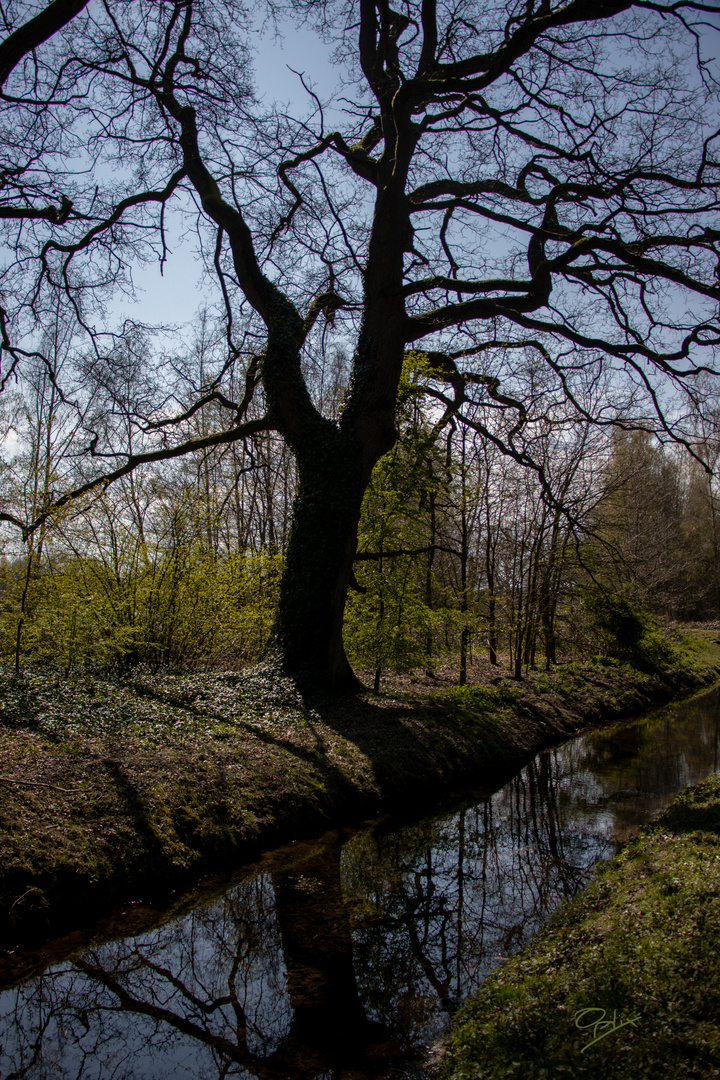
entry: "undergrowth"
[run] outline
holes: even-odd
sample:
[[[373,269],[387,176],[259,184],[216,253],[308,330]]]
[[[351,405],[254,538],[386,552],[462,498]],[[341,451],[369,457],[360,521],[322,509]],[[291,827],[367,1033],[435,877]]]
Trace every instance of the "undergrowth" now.
[[[717,1078],[720,1066],[720,775],[716,774],[679,796],[671,808],[617,857],[600,867],[593,882],[582,894],[555,914],[546,930],[531,945],[492,974],[457,1017],[447,1048],[443,1075],[448,1080],[536,1080],[558,1077],[598,1080]]]
[[[241,671],[153,671],[139,666],[125,675],[90,665],[64,673],[44,664],[29,665],[19,676],[9,667],[0,668],[0,889],[0,936],[59,930],[126,895],[167,887],[241,857],[243,853],[384,807],[425,805],[452,785],[495,781],[520,767],[537,749],[563,741],[589,723],[609,722],[678,693],[694,681],[686,669],[669,684],[621,664],[562,665],[552,676],[535,676],[520,684],[508,678],[487,686],[453,687],[438,691],[303,700],[291,680],[272,661]],[[717,649],[708,648],[698,661],[694,685],[706,683],[718,665]]]

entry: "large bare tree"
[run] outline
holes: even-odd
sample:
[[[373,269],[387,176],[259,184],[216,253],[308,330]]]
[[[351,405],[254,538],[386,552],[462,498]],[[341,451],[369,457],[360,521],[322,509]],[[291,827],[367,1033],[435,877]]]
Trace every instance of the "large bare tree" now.
[[[360,506],[374,465],[394,445],[397,390],[408,351],[433,374],[437,405],[461,419],[470,401],[474,428],[528,467],[536,466],[516,438],[534,409],[549,414],[560,399],[588,419],[586,388],[605,379],[609,395],[590,417],[596,423],[623,422],[687,442],[686,417],[701,407],[698,372],[714,372],[719,333],[717,65],[705,54],[718,5],[688,0],[415,1],[391,7],[383,0],[300,1],[285,16],[305,17],[335,49],[341,87],[325,102],[303,77],[310,107],[303,119],[262,111],[249,90],[246,67],[253,38],[239,5],[208,0],[96,0],[18,54],[5,82],[3,104],[17,119],[5,181],[7,241],[12,254],[2,279],[2,341],[16,372],[22,367],[30,328],[59,291],[85,340],[83,384],[63,390],[68,399],[93,385],[102,403],[94,412],[85,402],[87,465],[76,486],[56,493],[35,521],[145,462],[277,430],[296,456],[298,482],[275,636],[286,668],[305,685],[344,689],[357,685],[342,643],[343,610],[353,571]],[[112,422],[113,357],[96,306],[139,256],[169,258],[164,224],[173,207],[192,220],[226,319],[227,354],[210,379],[186,379],[184,393],[140,372],[136,401],[122,400],[143,441],[122,446]],[[312,365],[328,343],[353,351],[349,387],[339,417],[322,413]],[[187,436],[189,420],[208,402],[228,419],[200,438]],[[32,25],[33,5],[17,21]],[[53,167],[61,177],[49,193]],[[481,418],[503,412],[500,424]]]

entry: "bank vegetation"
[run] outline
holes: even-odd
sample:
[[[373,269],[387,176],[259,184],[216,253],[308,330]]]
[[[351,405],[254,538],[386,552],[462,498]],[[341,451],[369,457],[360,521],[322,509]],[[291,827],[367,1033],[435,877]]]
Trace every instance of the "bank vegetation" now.
[[[716,774],[678,796],[673,805],[615,858],[601,865],[589,887],[554,914],[548,927],[525,949],[491,975],[458,1015],[446,1048],[442,1075],[453,1080],[533,1080],[553,1076],[626,1080],[662,1075],[670,1080],[716,1077],[720,1058],[720,847],[720,775]]]
[[[166,902],[172,892],[206,874],[224,872],[266,847],[390,810],[408,813],[427,809],[450,791],[496,789],[543,747],[557,744],[585,727],[635,713],[716,678],[720,657],[713,642],[664,640],[665,662],[651,673],[610,658],[568,663],[524,679],[500,678],[487,666],[487,685],[433,685],[438,680],[398,680],[391,692],[307,700],[272,661],[237,672],[154,672],[139,668],[119,676],[89,669],[69,674],[41,664],[17,676],[11,665],[0,674],[3,720],[0,730],[0,902],[4,946],[30,943],[75,927],[133,898]]]

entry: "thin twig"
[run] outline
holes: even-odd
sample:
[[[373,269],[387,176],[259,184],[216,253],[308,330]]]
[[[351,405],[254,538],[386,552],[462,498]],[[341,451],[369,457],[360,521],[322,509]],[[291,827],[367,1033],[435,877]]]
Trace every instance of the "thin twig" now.
[[[19,785],[31,787],[36,786],[49,788],[64,793],[73,794],[78,789],[70,789],[59,787],[59,786],[43,782],[35,781],[30,781],[16,780],[0,776],[0,783],[4,783],[10,785]]]

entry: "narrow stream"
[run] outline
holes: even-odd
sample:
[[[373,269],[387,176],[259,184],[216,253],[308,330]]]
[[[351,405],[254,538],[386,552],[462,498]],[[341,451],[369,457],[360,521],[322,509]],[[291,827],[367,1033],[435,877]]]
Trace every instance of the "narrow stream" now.
[[[584,886],[596,862],[607,857],[671,802],[679,789],[718,769],[720,750],[720,690],[628,725],[579,737],[538,757],[500,790],[470,799],[409,825],[386,820],[282,848],[239,870],[233,882],[172,918],[145,913],[145,926],[138,931],[139,912],[112,927],[113,938],[75,951],[63,942],[45,955],[54,959],[42,974],[0,993],[0,1079],[62,1078],[78,1080],[251,1080],[372,1080],[422,1076],[423,1053],[463,999],[501,959],[528,941],[558,904]]]

